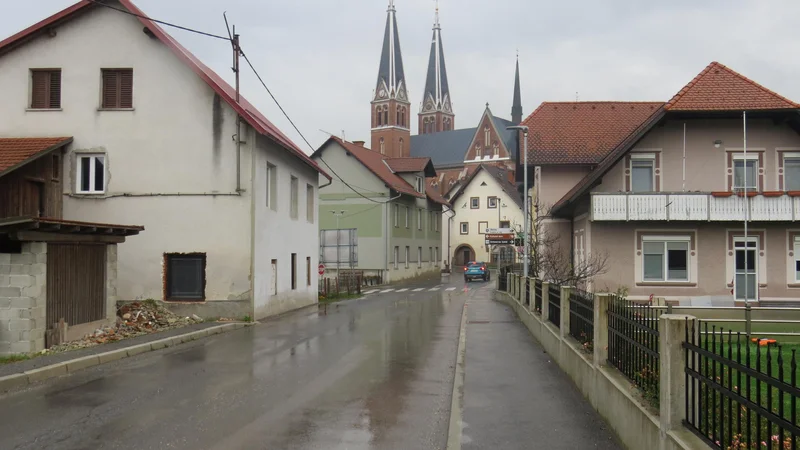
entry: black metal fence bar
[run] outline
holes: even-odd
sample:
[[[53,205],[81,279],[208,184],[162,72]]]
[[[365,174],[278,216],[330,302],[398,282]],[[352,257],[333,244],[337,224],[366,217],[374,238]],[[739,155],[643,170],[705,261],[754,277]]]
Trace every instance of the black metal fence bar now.
[[[542,309],[542,296],[543,290],[542,281],[536,278],[534,286],[534,311],[540,313]]]
[[[614,296],[610,303],[608,313],[608,362],[617,368],[636,385],[641,389],[645,397],[652,402],[657,404],[659,399],[659,368],[660,364],[658,318],[659,314],[657,310],[646,305],[638,305],[626,300]]]
[[[561,289],[559,285],[550,284],[548,288],[548,320],[560,328],[561,319]]]
[[[529,306],[530,304],[530,296],[531,280],[529,277],[525,277],[525,289],[524,296],[525,296],[522,302],[524,305]]]
[[[594,294],[575,289],[570,290],[570,311],[569,332],[571,336],[577,340],[587,348],[592,344],[594,335]]]
[[[720,449],[764,449],[797,450],[800,427],[797,400],[800,394],[797,382],[797,349],[791,349],[790,359],[784,359],[784,348],[764,339],[748,342],[745,335],[712,327],[709,333],[708,324],[692,321],[687,324],[683,346],[685,353],[686,425],[711,446]]]

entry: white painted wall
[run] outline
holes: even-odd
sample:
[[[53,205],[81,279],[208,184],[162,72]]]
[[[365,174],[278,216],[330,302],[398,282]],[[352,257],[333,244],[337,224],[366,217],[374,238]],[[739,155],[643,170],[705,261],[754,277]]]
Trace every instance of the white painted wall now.
[[[450,262],[459,246],[465,244],[470,245],[476,254],[476,260],[490,261],[490,254],[485,245],[485,234],[479,234],[479,222],[487,222],[489,228],[495,228],[499,227],[498,216],[498,209],[487,209],[487,197],[498,197],[500,205],[507,205],[499,210],[501,220],[508,220],[514,228],[524,226],[524,213],[515,201],[502,190],[494,178],[488,172],[481,170],[472,180],[461,195],[453,203],[453,210],[456,214],[450,222],[449,218],[453,213],[444,213],[442,217],[443,224],[450,224],[448,231],[450,235]],[[470,201],[471,197],[480,197],[479,209],[470,209]],[[469,222],[469,232],[466,236],[460,233],[460,222]],[[447,241],[448,233],[443,233],[442,247],[447,249],[448,245]],[[485,182],[487,186],[480,186]]]
[[[236,195],[236,181],[235,112],[166,46],[144,34],[138,19],[104,8],[97,8],[58,27],[56,37],[42,36],[0,57],[0,85],[3,93],[0,105],[0,136],[74,136],[74,140],[64,161],[65,190],[64,215],[66,219],[144,225],[146,231],[118,247],[118,299],[163,298],[163,254],[169,252],[203,252],[207,253],[206,300],[251,299],[251,283],[261,282],[250,277],[253,228],[251,191],[253,130],[246,126],[247,143],[241,145],[241,195]],[[133,68],[134,111],[99,111],[102,68]],[[25,111],[29,103],[30,68],[62,68],[62,111]],[[87,151],[106,152],[107,184],[106,195],[91,197],[75,195],[75,154]],[[299,245],[298,254],[315,255],[317,236],[313,231],[299,239],[283,239],[275,253],[286,253],[291,245]],[[287,231],[288,207],[275,215],[258,217],[258,227]],[[296,168],[287,156],[278,167],[301,172],[300,215],[305,215],[305,179],[317,185],[316,177]],[[268,254],[277,241],[257,234],[257,250]],[[264,154],[289,154],[271,144],[254,158],[262,162]],[[305,255],[299,285],[305,286]],[[225,42],[219,44],[221,53],[230,51]],[[284,189],[288,196],[288,174],[280,173],[287,183]],[[278,282],[281,290],[288,286],[288,281]],[[292,231],[306,233],[306,226]]]

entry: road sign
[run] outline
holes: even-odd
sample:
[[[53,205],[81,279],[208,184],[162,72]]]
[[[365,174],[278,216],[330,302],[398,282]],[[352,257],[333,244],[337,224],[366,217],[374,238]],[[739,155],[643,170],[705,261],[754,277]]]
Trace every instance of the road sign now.
[[[502,234],[494,233],[487,233],[485,236],[485,243],[488,245],[506,245],[514,243],[514,237],[513,233],[500,233]]]
[[[320,263],[318,267],[318,271],[319,275],[323,275],[325,272],[325,265],[321,263]]]
[[[486,234],[513,234],[514,230],[510,228],[487,228],[485,231]]]

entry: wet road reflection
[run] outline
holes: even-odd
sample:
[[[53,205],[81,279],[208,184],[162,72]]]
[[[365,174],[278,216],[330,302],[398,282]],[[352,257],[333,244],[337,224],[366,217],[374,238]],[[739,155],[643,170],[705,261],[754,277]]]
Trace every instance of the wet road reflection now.
[[[387,294],[366,300],[332,305],[227,334],[94,368],[24,391],[0,397],[0,448],[28,449],[162,448],[191,449],[263,448],[268,449],[374,449],[441,448],[445,447],[458,329],[465,297],[460,290],[433,292],[428,291]]]

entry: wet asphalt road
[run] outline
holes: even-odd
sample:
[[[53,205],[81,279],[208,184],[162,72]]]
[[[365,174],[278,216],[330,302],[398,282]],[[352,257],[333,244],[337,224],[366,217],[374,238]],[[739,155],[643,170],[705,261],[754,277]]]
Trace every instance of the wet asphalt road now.
[[[365,300],[354,301],[300,313],[241,330],[99,366],[0,397],[0,449],[443,449],[446,445],[459,326],[466,295],[461,289],[432,291],[372,294]],[[428,282],[428,289],[440,282]]]

